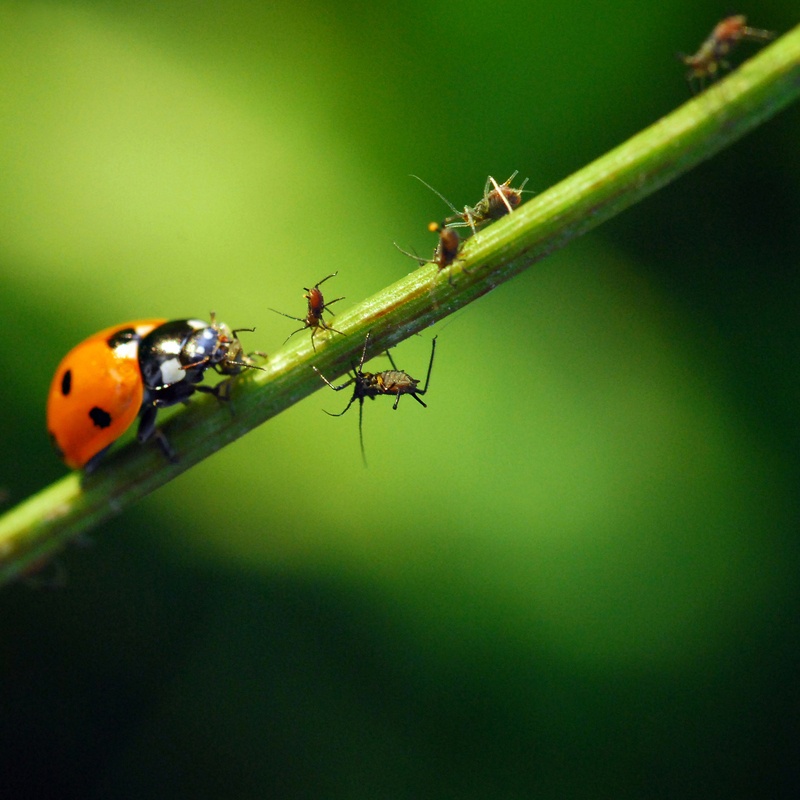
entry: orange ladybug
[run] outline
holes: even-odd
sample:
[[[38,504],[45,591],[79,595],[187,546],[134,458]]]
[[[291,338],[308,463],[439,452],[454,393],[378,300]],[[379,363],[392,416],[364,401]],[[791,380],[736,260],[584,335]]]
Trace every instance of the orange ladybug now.
[[[218,386],[198,386],[209,367],[226,376],[238,375],[245,368],[259,369],[243,351],[237,333],[244,329],[232,330],[224,323],[218,323],[213,314],[210,322],[196,319],[173,320],[155,319],[134,321],[108,328],[88,338],[69,352],[58,367],[51,385],[47,405],[47,425],[54,447],[69,467],[91,471],[97,464],[106,448],[122,435],[139,415],[138,440],[143,443],[154,437],[169,460],[176,460],[165,436],[155,427],[158,409],[185,402],[197,391],[212,393],[221,400],[227,399]]]
[[[139,415],[144,394],[144,388],[139,362],[139,341],[167,320],[161,318],[123,323],[103,330],[86,339],[70,351],[58,366],[50,388],[47,404],[47,428],[53,445],[68,466],[74,469],[81,468],[123,434]]]

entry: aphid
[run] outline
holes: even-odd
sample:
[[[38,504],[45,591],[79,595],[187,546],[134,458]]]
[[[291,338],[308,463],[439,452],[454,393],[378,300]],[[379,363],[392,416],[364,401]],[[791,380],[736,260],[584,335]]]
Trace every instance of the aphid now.
[[[461,212],[443,195],[418,176],[411,176],[416,178],[441,198],[453,212],[452,216],[445,218],[443,227],[470,227],[473,234],[477,233],[477,228],[502,217],[510,213],[520,205],[527,179],[517,188],[510,186],[511,182],[519,172],[515,171],[503,184],[499,184],[492,176],[488,176],[484,189],[484,196],[474,207],[466,206]]]
[[[325,412],[331,416],[341,416],[348,411],[355,400],[359,400],[359,433],[362,457],[366,467],[362,424],[364,399],[368,397],[372,399],[380,395],[395,395],[393,407],[396,411],[401,396],[407,394],[414,398],[420,405],[427,408],[426,404],[419,397],[427,392],[434,358],[437,337],[433,338],[430,358],[424,388],[418,389],[419,380],[413,378],[407,373],[398,369],[388,351],[386,351],[393,369],[375,373],[364,372],[363,368],[371,335],[371,330],[366,337],[360,360],[357,367],[353,367],[354,375],[342,385],[335,386],[319,372],[316,366],[312,366],[324,383],[337,392],[355,384],[352,397],[343,411],[337,414]]]
[[[288,342],[291,337],[297,333],[310,328],[312,329],[311,337],[312,347],[316,351],[314,336],[320,328],[343,335],[343,333],[333,328],[323,319],[322,314],[327,310],[334,315],[329,306],[345,297],[340,297],[326,302],[319,288],[321,284],[329,279],[338,275],[338,271],[329,275],[310,288],[304,287],[307,294],[303,295],[307,302],[307,314],[305,318],[298,318],[273,309],[274,312],[303,323],[303,327],[292,332],[287,338],[284,343]]]
[[[395,247],[404,254],[418,261],[420,265],[427,263],[436,264],[440,270],[452,265],[458,255],[461,245],[460,234],[453,228],[433,222],[429,224],[428,229],[439,234],[439,239],[432,259],[422,258],[401,248],[395,243]]]
[[[694,80],[699,80],[702,89],[706,79],[715,79],[721,69],[731,69],[730,65],[725,59],[739,41],[744,40],[763,42],[772,40],[776,34],[765,30],[747,27],[745,15],[735,15],[726,18],[716,25],[712,32],[694,55],[678,54],[679,59],[690,68],[686,77],[694,90]]]

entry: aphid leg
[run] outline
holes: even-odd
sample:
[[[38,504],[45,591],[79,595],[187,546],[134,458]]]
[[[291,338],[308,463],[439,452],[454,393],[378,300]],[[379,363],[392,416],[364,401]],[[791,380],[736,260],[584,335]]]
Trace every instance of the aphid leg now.
[[[334,386],[317,368],[316,366],[312,365],[312,368],[328,387],[336,391],[343,390],[357,381],[357,376],[338,386]],[[347,405],[342,412],[338,413],[328,412],[323,409],[324,412],[330,416],[341,416],[345,414],[358,396],[358,392],[356,390]],[[362,402],[363,405],[363,398],[360,398]]]
[[[359,374],[363,371],[363,364],[365,363],[367,352],[368,347],[371,337],[371,330],[369,330],[366,336],[360,360],[357,368],[356,373]]]
[[[405,392],[416,400],[420,404],[427,409],[427,405],[413,392]],[[393,405],[393,410],[397,410],[400,398],[403,393],[397,393],[395,401]]]
[[[323,409],[324,413],[330,416],[338,417],[344,415],[349,409],[355,400],[358,395],[354,394],[343,411],[339,413],[328,412]],[[359,398],[361,404],[359,409],[363,408],[363,397]],[[337,388],[332,386],[330,387],[335,389]],[[343,386],[338,388],[344,388]],[[360,411],[360,417],[361,415],[361,410]]]
[[[475,222],[474,209],[469,207],[470,206],[465,206],[463,214],[463,217],[466,221],[468,225],[471,229],[474,236],[477,235],[477,227]]]
[[[351,378],[346,382],[338,386],[334,386],[319,370],[316,366],[312,365],[312,368],[318,375],[325,384],[335,391],[340,391],[352,384],[355,379]]]
[[[424,395],[427,391],[430,377],[434,360],[437,338],[438,340],[438,335],[433,338],[432,343],[431,354],[428,368],[426,376],[425,385],[423,389],[416,393]]]
[[[421,390],[417,390],[413,392],[406,392],[425,408],[428,406],[417,395],[424,395],[427,391],[432,369],[435,353],[436,343],[439,336],[435,336],[432,341],[431,355],[429,363],[424,386]],[[394,370],[399,371],[394,362],[388,350],[387,349],[386,354],[390,361]],[[401,394],[397,394],[393,409],[397,409]]]
[[[330,309],[330,305],[343,299],[345,299],[345,296],[342,296],[325,302],[324,307],[325,310],[330,312],[333,316],[336,313]],[[323,327],[326,327],[323,323]],[[328,276],[331,277],[333,276]]]
[[[323,283],[329,279],[338,275],[338,269],[337,271],[327,276],[321,280],[316,284],[314,288],[317,288]],[[305,288],[306,292],[311,290],[306,287]],[[344,299],[342,298],[336,298],[339,299]],[[330,302],[336,302],[335,301]]]
[[[388,348],[385,352],[386,357],[389,359],[391,365],[393,370],[396,371],[400,371],[396,365],[394,360],[391,354],[389,349]]]
[[[290,315],[272,308],[269,308],[275,313],[277,313],[285,317],[304,323],[303,327],[294,331],[283,341],[284,346],[295,334],[307,329],[306,320],[302,318],[298,318],[292,315]]]
[[[359,431],[360,445],[362,457],[362,461],[365,468],[368,466],[365,451],[363,436],[363,404],[364,398],[362,397],[358,399],[360,399],[359,413]]]

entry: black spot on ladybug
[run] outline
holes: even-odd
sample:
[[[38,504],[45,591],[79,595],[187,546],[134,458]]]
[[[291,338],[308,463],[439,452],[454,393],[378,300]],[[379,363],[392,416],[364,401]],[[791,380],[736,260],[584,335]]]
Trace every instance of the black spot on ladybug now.
[[[106,411],[96,406],[90,410],[89,415],[90,418],[96,427],[103,429],[109,427],[112,420],[111,415]]]
[[[114,332],[107,340],[107,344],[111,349],[115,349],[119,346],[131,341],[137,337],[136,332],[134,328],[127,328]]]
[[[71,389],[71,370],[68,369],[64,374],[62,378],[61,385],[61,391],[64,396],[69,396]]]

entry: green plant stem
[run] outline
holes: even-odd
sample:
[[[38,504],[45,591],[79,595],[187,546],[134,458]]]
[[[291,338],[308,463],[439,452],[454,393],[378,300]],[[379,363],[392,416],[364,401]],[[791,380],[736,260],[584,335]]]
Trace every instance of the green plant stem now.
[[[439,272],[435,265],[425,265],[381,292],[337,317],[337,328],[348,335],[316,338],[320,348],[314,353],[309,336],[270,357],[263,372],[250,371],[234,381],[231,393],[233,413],[208,395],[197,396],[188,408],[169,419],[163,429],[181,459],[178,464],[168,464],[157,447],[132,444],[116,449],[92,476],[74,472],[6,513],[0,520],[0,583],[23,575],[46,561],[72,539],[98,525],[224,446],[323,386],[311,367],[312,362],[330,379],[345,372],[360,353],[367,332],[371,330],[375,355],[468,304],[562,246],[653,192],[738,139],[800,95],[800,30],[798,26],[723,80],[631,139],[530,201],[467,241],[455,266]]]

